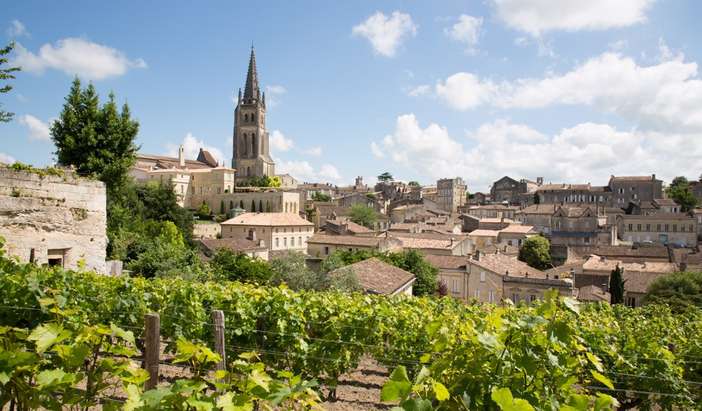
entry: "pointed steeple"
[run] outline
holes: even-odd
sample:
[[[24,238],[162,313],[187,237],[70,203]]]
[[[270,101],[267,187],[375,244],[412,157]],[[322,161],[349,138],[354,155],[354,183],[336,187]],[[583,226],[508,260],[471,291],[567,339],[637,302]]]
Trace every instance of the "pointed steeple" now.
[[[247,76],[244,93],[244,100],[249,100],[254,98],[258,99],[260,95],[260,91],[258,81],[254,49],[252,44],[250,59]]]

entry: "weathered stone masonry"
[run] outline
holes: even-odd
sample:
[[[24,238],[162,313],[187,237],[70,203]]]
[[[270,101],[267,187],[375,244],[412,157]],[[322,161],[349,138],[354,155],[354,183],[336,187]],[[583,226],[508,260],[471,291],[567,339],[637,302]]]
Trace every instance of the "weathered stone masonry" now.
[[[34,261],[39,264],[59,265],[73,269],[83,268],[104,273],[107,241],[106,230],[106,196],[105,187],[102,182],[80,178],[67,171],[64,176],[46,175],[28,171],[17,171],[4,167],[0,167],[0,234],[5,240],[5,250],[8,255],[17,257],[22,262]]]

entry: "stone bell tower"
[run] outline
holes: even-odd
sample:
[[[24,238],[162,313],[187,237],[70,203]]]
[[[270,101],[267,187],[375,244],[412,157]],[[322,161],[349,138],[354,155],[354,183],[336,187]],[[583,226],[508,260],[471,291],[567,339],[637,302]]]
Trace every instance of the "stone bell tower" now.
[[[266,128],[265,121],[266,112],[265,93],[261,92],[258,80],[254,48],[252,46],[244,93],[239,88],[238,100],[234,113],[233,150],[232,167],[236,169],[236,178],[244,180],[251,177],[275,176],[275,164],[270,156],[269,149],[269,135]]]

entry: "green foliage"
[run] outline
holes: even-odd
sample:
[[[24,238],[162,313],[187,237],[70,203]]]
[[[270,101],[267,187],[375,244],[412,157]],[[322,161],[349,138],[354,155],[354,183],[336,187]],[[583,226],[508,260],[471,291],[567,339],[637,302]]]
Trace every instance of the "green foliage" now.
[[[320,290],[325,288],[325,283],[323,275],[312,271],[307,265],[305,261],[305,257],[302,253],[294,252],[289,252],[284,255],[271,259],[270,264],[273,274],[271,281],[272,284],[277,285],[284,284],[294,290]]]
[[[666,190],[666,194],[678,204],[683,212],[686,212],[694,209],[697,204],[697,200],[691,189],[688,180],[684,177],[680,176],[674,178],[670,185]]]
[[[57,148],[56,153],[59,165],[74,166],[79,175],[96,177],[105,183],[109,193],[119,190],[126,182],[130,167],[134,164],[137,147],[134,142],[139,128],[138,122],[132,119],[128,104],[123,104],[121,111],[118,110],[114,94],[110,94],[107,102],[101,106],[97,92],[91,83],[86,89],[82,89],[80,80],[75,78],[59,118],[51,125],[51,137]]]
[[[393,177],[389,172],[385,172],[377,176],[378,181],[383,182],[388,182],[393,181],[394,178]]]
[[[204,200],[201,205],[198,208],[195,213],[199,218],[204,219],[210,219],[212,215],[212,211],[208,205]]]
[[[413,187],[420,187],[420,183],[416,181],[413,180],[413,181],[408,182],[408,186]]]
[[[257,177],[258,176],[253,176],[246,179],[241,180],[237,181],[236,185],[242,187],[249,187],[276,188],[282,186],[282,181],[279,176],[275,176],[271,177],[267,176]]]
[[[381,253],[376,251],[364,250],[349,251],[345,250],[338,250],[326,258],[322,264],[322,272],[328,272],[364,260],[375,257],[387,263],[412,273],[415,275],[416,279],[413,285],[413,295],[417,296],[432,295],[437,291],[438,287],[437,276],[438,270],[426,261],[421,254],[415,250],[407,250],[402,252],[392,253]]]
[[[65,173],[63,169],[52,167],[40,168],[36,168],[31,165],[25,164],[20,162],[16,162],[8,166],[12,171],[20,171],[27,172],[38,175],[41,177],[49,176],[64,177]]]
[[[615,269],[611,271],[609,284],[610,300],[610,304],[623,304],[624,300],[625,286],[625,281],[623,278],[623,269],[618,264]]]
[[[450,298],[397,298],[333,292],[294,292],[285,287],[274,288],[223,281],[194,282],[176,278],[116,278],[90,273],[79,273],[0,260],[0,326],[31,329],[55,321],[68,330],[73,324],[96,324],[113,323],[135,328],[139,334],[145,312],[160,312],[162,337],[190,341],[212,341],[211,309],[223,310],[228,324],[225,336],[227,346],[258,352],[265,368],[245,358],[238,375],[231,380],[271,389],[276,384],[254,370],[285,369],[304,378],[318,378],[332,392],[340,375],[356,367],[363,356],[370,356],[384,365],[406,364],[406,371],[393,371],[395,387],[382,390],[385,399],[399,398],[404,409],[497,409],[501,405],[522,406],[523,400],[536,410],[569,410],[612,409],[618,401],[623,409],[693,409],[702,399],[700,389],[687,381],[701,381],[702,368],[694,358],[702,358],[702,311],[694,308],[682,315],[674,315],[667,307],[654,305],[632,309],[622,305],[590,304],[580,307],[571,299],[558,300],[556,292],[548,293],[545,300],[522,306],[467,305]],[[213,391],[199,389],[200,379],[196,383],[176,382],[172,388],[148,394],[127,386],[131,401],[151,409],[192,398],[185,392],[192,392],[196,400],[209,401]],[[203,348],[181,343],[178,359],[193,365],[201,376],[215,358]],[[34,335],[51,352],[51,340],[71,341],[60,328],[48,328]],[[0,343],[0,376],[18,367],[8,366]],[[283,379],[288,388],[296,387],[292,377]],[[57,322],[58,311],[70,314]],[[164,404],[157,398],[171,398]],[[0,396],[8,391],[0,386]]]
[[[6,47],[0,49],[0,80],[8,80],[15,79],[14,73],[22,69],[19,67],[2,67],[9,62],[8,61],[7,55],[13,50],[15,46],[14,42],[10,42]],[[12,120],[14,113],[8,112],[1,109],[2,105],[0,102],[0,122],[8,122]],[[13,86],[9,84],[0,87],[0,94],[7,93],[12,90]]]
[[[312,201],[325,202],[329,202],[331,201],[331,197],[330,195],[319,192],[314,192],[311,197]]]
[[[525,240],[519,251],[519,260],[524,262],[534,268],[542,270],[551,267],[550,245],[549,240],[542,236],[532,236]]]
[[[694,307],[702,308],[702,272],[681,272],[659,278],[650,285],[644,300],[646,304],[667,304],[676,312],[684,312]]]
[[[107,213],[108,217],[107,232],[109,240],[107,252],[110,258],[123,260],[127,263],[137,258],[139,254],[152,247],[156,238],[161,232],[161,222],[172,222],[177,228],[187,248],[191,248],[190,244],[192,240],[193,218],[191,213],[178,205],[176,196],[170,182],[163,183],[151,182],[144,184],[136,184],[129,180],[120,188],[107,197]],[[161,250],[165,252],[170,250]]]
[[[377,220],[377,215],[376,211],[372,208],[365,205],[360,204],[356,204],[351,207],[349,213],[349,217],[353,222],[364,226],[368,228],[373,229]]]
[[[209,264],[213,278],[219,280],[239,281],[248,283],[265,284],[273,277],[273,271],[268,263],[262,260],[249,257],[245,254],[237,253],[227,249],[219,249],[212,257]]]

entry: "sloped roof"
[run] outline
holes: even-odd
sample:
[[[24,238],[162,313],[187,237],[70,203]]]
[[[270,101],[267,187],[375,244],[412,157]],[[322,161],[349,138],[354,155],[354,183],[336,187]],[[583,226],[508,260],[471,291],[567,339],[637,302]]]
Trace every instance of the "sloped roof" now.
[[[470,263],[484,268],[502,276],[507,274],[512,277],[526,277],[540,279],[546,279],[546,273],[531,267],[514,257],[498,253],[492,253],[488,254],[484,253],[480,253],[478,260],[474,259],[469,259]]]
[[[367,293],[378,294],[393,295],[410,283],[415,282],[415,275],[409,272],[384,262],[375,257],[333,270],[329,275],[337,275],[342,273],[346,270],[350,270],[357,278],[361,286]]]
[[[651,181],[655,178],[651,175],[643,176],[615,176],[611,175],[610,181],[623,181],[621,182],[630,181]]]
[[[356,246],[377,247],[383,239],[379,237],[373,237],[349,235],[326,235],[317,233],[308,239],[307,243],[323,244],[344,245]]]
[[[496,237],[498,236],[500,231],[498,230],[478,229],[469,233],[468,237]]]
[[[212,167],[217,167],[218,163],[214,156],[208,151],[201,148],[200,147],[199,155],[198,153],[197,161],[204,163]]]
[[[238,225],[271,226],[313,226],[313,224],[298,215],[294,213],[245,213],[225,221],[221,225]]]
[[[593,285],[588,285],[578,289],[577,299],[583,301],[594,302],[598,302],[602,301],[605,302],[609,302],[611,298],[610,293],[605,291],[600,287]]]
[[[235,238],[225,238],[221,239],[200,239],[199,241],[208,251],[215,252],[220,249],[227,249],[236,252],[249,251],[261,249],[265,249],[265,247],[261,247],[257,242],[247,239]]]
[[[530,225],[515,224],[511,224],[501,230],[498,231],[501,233],[505,233],[526,234],[534,232],[535,232],[534,227]]]
[[[550,215],[554,214],[556,210],[559,205],[555,204],[536,204],[527,207],[516,212],[518,214],[541,215]]]
[[[464,256],[460,256],[438,255],[430,254],[423,257],[430,264],[435,267],[439,269],[461,269],[466,267],[468,262],[468,257]]]

